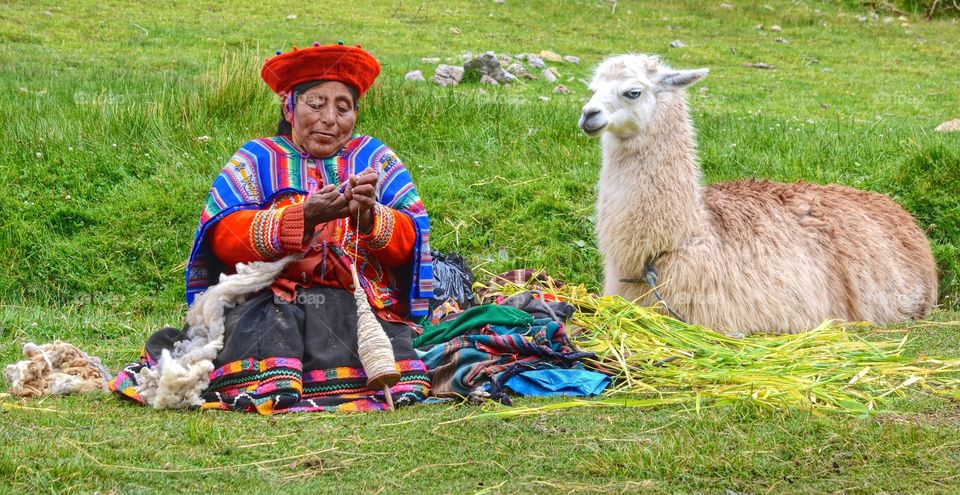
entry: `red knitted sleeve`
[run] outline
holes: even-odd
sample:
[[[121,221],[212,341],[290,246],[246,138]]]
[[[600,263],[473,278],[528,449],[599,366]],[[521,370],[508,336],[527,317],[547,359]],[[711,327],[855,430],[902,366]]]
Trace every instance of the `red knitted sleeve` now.
[[[361,233],[360,241],[380,262],[389,267],[394,268],[405,266],[411,263],[416,239],[416,233],[412,218],[403,213],[378,203],[375,208],[374,215],[374,223],[369,233]]]
[[[232,265],[240,262],[271,261],[290,253],[304,250],[304,222],[302,201],[303,195],[286,195],[274,201],[269,207],[259,210],[241,210],[231,213],[214,224],[207,236],[214,255],[225,264]]]

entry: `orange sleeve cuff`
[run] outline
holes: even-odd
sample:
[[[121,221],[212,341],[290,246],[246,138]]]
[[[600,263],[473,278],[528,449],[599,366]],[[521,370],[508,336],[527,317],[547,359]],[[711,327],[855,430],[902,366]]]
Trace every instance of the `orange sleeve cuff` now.
[[[303,204],[295,204],[284,209],[281,215],[279,231],[279,238],[282,248],[287,251],[304,251],[307,234],[305,231],[304,212]]]
[[[400,267],[408,264],[412,260],[413,250],[416,240],[416,233],[412,219],[405,214],[378,203],[375,208],[373,225],[369,233],[361,233],[359,237],[360,242],[382,262],[392,268]]]

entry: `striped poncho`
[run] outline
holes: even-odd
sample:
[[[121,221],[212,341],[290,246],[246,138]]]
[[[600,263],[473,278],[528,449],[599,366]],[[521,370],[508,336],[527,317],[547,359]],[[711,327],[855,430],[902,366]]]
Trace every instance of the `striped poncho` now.
[[[307,167],[318,167],[325,184],[346,182],[348,176],[372,167],[378,172],[377,201],[411,217],[417,234],[409,287],[410,316],[419,317],[427,314],[429,301],[433,294],[432,263],[429,246],[429,219],[409,173],[394,152],[381,142],[369,136],[355,135],[337,155],[320,160],[300,151],[284,136],[255,139],[244,144],[233,156],[214,181],[206,200],[198,225],[186,272],[186,298],[188,304],[208,287],[218,281],[225,268],[212,253],[206,235],[212,226],[230,213],[243,209],[263,209],[278,195],[289,193],[307,194],[309,189],[307,182]]]

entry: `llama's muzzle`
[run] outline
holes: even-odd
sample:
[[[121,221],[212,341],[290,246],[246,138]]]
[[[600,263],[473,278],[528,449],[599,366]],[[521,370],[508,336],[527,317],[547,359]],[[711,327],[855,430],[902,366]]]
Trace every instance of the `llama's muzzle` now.
[[[595,137],[600,134],[600,133],[607,124],[607,120],[600,109],[594,108],[584,108],[579,121],[579,126],[584,133],[591,137]]]

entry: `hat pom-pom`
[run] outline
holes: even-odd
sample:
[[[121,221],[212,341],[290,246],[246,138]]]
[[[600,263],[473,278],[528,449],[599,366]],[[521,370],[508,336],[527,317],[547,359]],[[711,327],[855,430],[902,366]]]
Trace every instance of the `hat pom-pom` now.
[[[275,54],[277,55],[281,55],[282,53],[282,51],[280,50],[276,50]]]
[[[314,43],[313,41],[313,47],[317,47],[321,46],[321,45],[319,41],[315,41]]]

